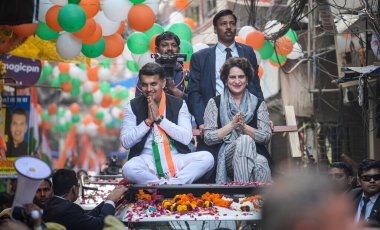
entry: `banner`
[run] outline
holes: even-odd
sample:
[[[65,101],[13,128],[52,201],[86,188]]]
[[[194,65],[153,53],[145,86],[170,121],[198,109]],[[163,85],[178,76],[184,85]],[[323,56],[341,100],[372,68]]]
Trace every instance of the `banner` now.
[[[35,84],[38,80],[41,74],[42,69],[40,60],[26,58],[14,56],[9,54],[0,55],[0,60],[4,63],[6,70],[5,77],[13,79],[13,80],[6,79],[6,83],[15,83],[21,85],[31,85]]]

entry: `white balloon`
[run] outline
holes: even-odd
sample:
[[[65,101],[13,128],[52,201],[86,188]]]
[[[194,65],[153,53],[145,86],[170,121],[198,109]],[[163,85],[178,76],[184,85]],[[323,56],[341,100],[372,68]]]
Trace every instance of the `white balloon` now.
[[[282,28],[282,24],[276,20],[272,20],[272,21],[267,22],[265,26],[264,33],[267,35],[269,35],[277,32]]]
[[[124,49],[122,55],[126,60],[133,60],[133,58],[132,54],[127,45],[127,42],[124,47]]]
[[[77,129],[76,130],[78,134],[82,134],[85,133],[86,128],[85,125],[80,123],[80,124],[77,125]]]
[[[127,19],[129,10],[133,5],[130,1],[122,0],[105,0],[103,3],[102,8],[104,15],[108,18],[113,21],[117,21],[119,22],[124,20]]]
[[[74,36],[70,33],[65,32],[61,34],[57,40],[56,45],[57,51],[61,57],[66,59],[70,59],[74,58],[80,54],[82,46],[81,40],[80,40]]]
[[[180,12],[176,11],[172,13],[171,13],[169,17],[169,24],[180,23],[184,21],[184,15]]]
[[[210,47],[206,44],[202,43],[197,43],[193,45],[193,53],[197,52],[197,51],[207,48],[208,48]]]
[[[85,92],[91,92],[93,89],[93,83],[89,81],[85,82],[84,82],[83,86],[82,84],[83,90]]]
[[[147,51],[149,52],[147,52],[142,55],[141,56],[138,61],[138,65],[140,69],[141,68],[146,64],[150,62],[155,62],[155,59],[151,57],[151,52]]]
[[[159,10],[159,1],[157,0],[147,0],[143,3],[145,4],[151,8],[155,15],[157,15],[157,14]]]
[[[70,76],[75,78],[79,78],[79,77],[81,70],[78,66],[74,65],[72,65],[69,70],[69,74]]]
[[[104,123],[107,124],[111,122],[112,121],[112,117],[108,112],[106,113],[105,114],[103,120]]]
[[[104,81],[105,81],[109,80],[111,73],[110,69],[104,68],[100,68],[98,72],[99,80]]]
[[[297,59],[303,57],[304,54],[303,53],[302,48],[299,43],[295,43],[293,46],[293,49],[291,53],[287,55],[288,60],[289,59],[294,59],[292,60]]]
[[[51,2],[57,5],[58,5],[62,6],[68,4],[68,0],[50,0]]]
[[[49,0],[40,0],[39,3],[38,20],[43,22],[46,23],[46,19],[45,19],[47,11],[53,6],[55,5]]]
[[[64,117],[66,120],[67,121],[71,121],[72,117],[72,113],[68,108],[66,111],[65,109]]]
[[[103,96],[102,92],[99,90],[97,90],[93,95],[94,102],[97,104],[100,104],[102,100]]]
[[[115,107],[113,109],[112,107],[111,113],[113,117],[118,119],[121,111],[119,108]]]
[[[102,30],[102,35],[104,36],[108,36],[113,34],[116,33],[120,26],[120,20],[119,22],[113,21],[109,19],[104,15],[103,11],[99,11],[95,17],[95,21],[101,26]]]
[[[260,63],[262,59],[260,53],[254,50],[256,57],[258,65]]]
[[[53,71],[52,74],[54,78],[58,78],[60,73],[60,71],[57,65],[53,67]]]
[[[83,82],[87,82],[88,80],[87,73],[81,69],[80,68],[79,76],[78,74],[78,79],[82,80],[80,81]]]
[[[86,132],[91,136],[93,136],[97,134],[97,129],[98,129],[97,125],[92,122],[90,123],[86,126],[85,127]]]
[[[242,38],[246,39],[247,34],[251,32],[256,31],[256,29],[254,27],[250,26],[243,26],[239,31],[238,36],[240,36]]]
[[[62,99],[67,100],[71,99],[71,94],[67,92],[62,92],[60,96]]]
[[[59,120],[59,124],[60,124],[64,125],[67,121],[65,117],[60,117]]]

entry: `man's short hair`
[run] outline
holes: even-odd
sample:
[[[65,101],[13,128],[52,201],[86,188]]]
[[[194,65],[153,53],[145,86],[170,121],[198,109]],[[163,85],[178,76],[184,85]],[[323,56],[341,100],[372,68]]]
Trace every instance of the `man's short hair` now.
[[[213,21],[213,26],[216,27],[217,25],[217,23],[218,19],[224,16],[231,15],[234,17],[235,23],[237,22],[237,18],[235,14],[234,14],[232,10],[226,9],[220,11],[214,16]]]
[[[139,74],[139,80],[141,83],[141,76],[144,75],[148,76],[159,75],[160,79],[163,80],[165,79],[165,71],[163,67],[159,64],[151,62],[146,64],[140,69]]]
[[[77,179],[75,171],[74,171],[70,169],[59,169],[54,173],[52,178],[53,186],[53,190],[54,194],[58,196],[62,196],[68,194],[70,190],[74,185],[78,185],[78,179]]]
[[[52,187],[52,181],[48,178],[46,178],[42,181],[46,181],[48,184],[51,189]]]
[[[342,169],[346,175],[347,176],[353,176],[353,171],[352,166],[344,162],[335,162],[331,164],[330,164],[329,168],[332,169],[330,168],[335,168]]]
[[[21,108],[17,108],[13,110],[12,115],[12,119],[13,117],[13,115],[18,114],[16,115],[21,115],[25,116],[27,122],[28,118],[27,120],[28,117],[26,112],[25,109]]]
[[[364,172],[369,170],[372,169],[379,169],[380,171],[380,161],[371,159],[365,159],[359,164],[358,171],[358,176],[361,177]]]
[[[180,40],[178,36],[174,33],[170,31],[166,31],[158,35],[155,39],[155,46],[158,47],[159,47],[160,44],[162,40],[170,40],[174,39],[178,46],[180,46]]]

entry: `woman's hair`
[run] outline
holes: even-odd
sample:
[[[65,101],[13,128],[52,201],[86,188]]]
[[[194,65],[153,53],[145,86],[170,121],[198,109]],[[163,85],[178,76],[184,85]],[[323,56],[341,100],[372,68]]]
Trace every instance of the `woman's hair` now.
[[[248,82],[252,80],[254,73],[255,73],[249,61],[245,58],[236,57],[232,57],[227,60],[221,68],[221,72],[220,77],[223,83],[226,84],[231,68],[236,67],[240,68],[244,73],[247,78]]]

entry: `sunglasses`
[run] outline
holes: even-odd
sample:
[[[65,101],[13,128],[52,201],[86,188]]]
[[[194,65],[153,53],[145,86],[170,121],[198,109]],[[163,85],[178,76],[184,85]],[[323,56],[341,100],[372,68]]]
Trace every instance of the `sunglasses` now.
[[[362,181],[366,181],[367,182],[371,181],[372,178],[375,182],[376,181],[380,180],[380,174],[376,174],[374,175],[365,175],[360,177]]]

